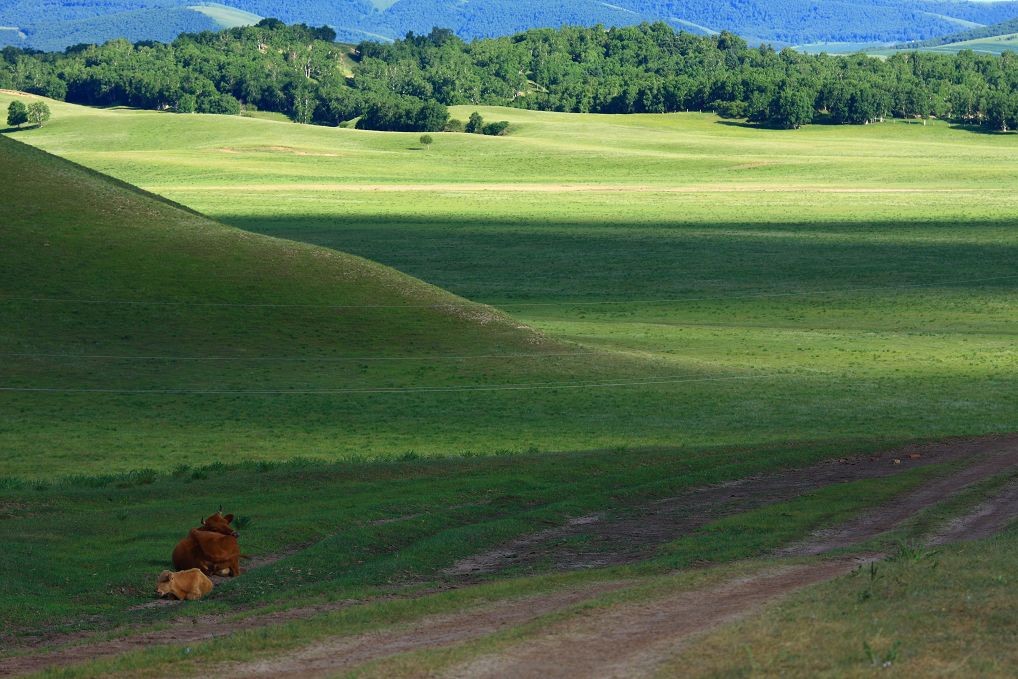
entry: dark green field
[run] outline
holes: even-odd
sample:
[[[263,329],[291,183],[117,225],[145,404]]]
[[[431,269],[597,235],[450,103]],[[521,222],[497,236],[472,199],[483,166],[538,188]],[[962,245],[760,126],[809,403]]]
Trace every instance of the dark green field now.
[[[1017,430],[1015,140],[932,123],[781,131],[744,128],[704,115],[609,117],[484,110],[488,119],[512,118],[513,135],[503,138],[443,134],[424,152],[413,135],[306,127],[265,120],[90,109],[55,103],[52,124],[0,137],[0,176],[6,217],[0,228],[0,533],[8,552],[1,562],[0,665],[68,642],[180,629],[176,620],[197,613],[239,630],[224,639],[158,642],[50,676],[148,676],[193,673],[199,665],[287,657],[308,642],[428,628],[432,619],[590,590],[590,598],[485,635],[378,656],[350,669],[365,676],[443,675],[550,635],[573,619],[783,567],[822,568],[847,554],[894,553],[1000,496],[1014,480],[1007,463],[922,502],[892,529],[821,557],[778,557],[775,551],[964,474],[986,456],[954,441],[914,458],[880,452],[912,442]],[[873,671],[863,643],[885,655],[898,637],[908,640],[893,671],[943,674],[952,665],[994,676],[1011,661],[1000,634],[980,658],[958,659],[957,643],[888,632],[879,621],[937,616],[950,639],[964,638],[973,610],[944,603],[977,587],[1002,611],[1001,566],[1015,548],[1011,530],[983,558],[983,543],[949,547],[926,588],[893,561],[900,587],[880,585],[881,607],[856,600],[859,580],[844,579],[795,596],[840,642],[829,647],[846,677]],[[151,606],[153,582],[177,538],[220,505],[240,515],[242,547],[255,558],[251,571],[187,608]],[[691,672],[809,676],[819,667],[770,650],[776,633],[823,666],[815,634],[793,635],[784,608],[777,619],[766,610],[744,623],[753,661],[726,625],[706,641],[695,663],[668,654],[662,672],[685,662]],[[677,517],[709,513],[693,530],[638,539],[576,529],[578,519],[619,526],[715,484],[803,474],[812,465],[837,472],[823,480],[682,508]],[[448,570],[465,559],[553,530],[515,565],[466,576]],[[557,552],[611,550],[629,540],[644,550],[593,568],[558,564]],[[274,611],[292,611],[270,627],[257,621]]]

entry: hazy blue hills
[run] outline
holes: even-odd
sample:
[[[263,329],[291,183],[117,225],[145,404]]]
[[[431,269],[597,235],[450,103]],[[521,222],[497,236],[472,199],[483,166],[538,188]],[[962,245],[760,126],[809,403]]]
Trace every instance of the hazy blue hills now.
[[[112,38],[168,40],[177,34],[257,21],[258,17],[273,16],[290,23],[327,24],[335,28],[341,40],[387,39],[404,36],[408,31],[427,32],[434,26],[449,27],[465,38],[505,35],[536,27],[555,27],[565,24],[592,25],[624,25],[657,20],[697,33],[731,30],[754,42],[764,41],[779,45],[834,42],[851,43],[874,42],[893,43],[926,40],[1011,20],[1018,15],[1018,1],[985,2],[965,0],[657,0],[403,0],[222,0],[218,3],[201,0],[0,0],[0,43],[40,49],[57,49],[83,42],[102,42]]]
[[[1010,20],[988,26],[983,26],[925,40],[905,43],[895,46],[902,48],[927,47],[934,47],[988,38],[1018,34],[1018,17]]]

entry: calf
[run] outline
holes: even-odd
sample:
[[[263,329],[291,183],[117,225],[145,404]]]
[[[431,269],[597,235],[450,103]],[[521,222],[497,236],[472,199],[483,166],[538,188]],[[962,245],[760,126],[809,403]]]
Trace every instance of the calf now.
[[[199,568],[179,572],[163,571],[157,579],[156,591],[162,597],[172,597],[178,600],[198,600],[212,591],[213,583]]]
[[[173,552],[172,559],[175,568],[179,571],[198,569],[207,575],[223,575],[234,577],[240,574],[239,560],[241,555],[236,531],[229,525],[234,518],[232,514],[223,515],[221,511],[201,521],[200,528],[192,529],[186,537],[178,543]]]

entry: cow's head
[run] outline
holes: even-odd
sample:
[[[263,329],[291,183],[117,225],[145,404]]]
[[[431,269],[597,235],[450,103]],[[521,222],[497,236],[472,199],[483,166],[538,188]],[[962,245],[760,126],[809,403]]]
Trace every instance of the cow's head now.
[[[157,578],[156,592],[161,597],[165,597],[173,593],[172,582],[173,574],[171,571],[165,570]]]
[[[229,514],[223,515],[222,510],[202,520],[201,530],[220,533],[227,536],[238,537],[238,534],[230,525],[234,518],[234,514]]]

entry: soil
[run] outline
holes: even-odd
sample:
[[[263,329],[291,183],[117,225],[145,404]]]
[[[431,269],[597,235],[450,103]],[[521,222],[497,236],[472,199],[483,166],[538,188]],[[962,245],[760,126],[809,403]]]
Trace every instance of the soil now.
[[[969,514],[951,521],[946,527],[932,537],[930,544],[937,545],[968,541],[989,537],[996,534],[1011,524],[1018,520],[1018,482],[1006,487],[990,500],[982,504]]]
[[[498,548],[460,561],[447,571],[447,575],[457,577],[489,575],[507,569],[527,573],[555,570],[574,570],[632,563],[653,557],[660,546],[689,534],[706,524],[724,516],[787,500],[832,484],[891,476],[906,470],[933,464],[986,457],[963,472],[933,485],[931,492],[924,494],[921,488],[903,504],[896,504],[876,517],[866,516],[861,523],[873,528],[892,525],[921,507],[971,482],[1018,464],[1018,434],[952,440],[906,447],[876,455],[855,456],[700,489],[634,509],[626,515],[612,518],[594,515],[575,520],[566,525],[521,538]],[[808,554],[826,550],[819,546]],[[805,553],[806,546],[799,546],[799,553]],[[828,541],[837,541],[833,534]]]
[[[518,570],[577,569],[633,562],[651,555],[658,546],[721,516],[787,499],[829,484],[887,476],[918,466],[968,459],[974,462],[957,473],[933,481],[861,518],[781,552],[785,555],[817,554],[863,542],[976,482],[1018,466],[1018,435],[1003,435],[911,446],[880,455],[849,458],[700,489],[644,506],[623,517],[587,516],[462,561],[446,573],[450,587],[465,586],[482,575],[510,568]],[[634,676],[651,667],[666,647],[671,652],[695,634],[744,614],[775,597],[851,570],[858,560],[832,559],[821,563],[786,567],[774,572],[645,603],[620,605],[567,623],[508,651],[477,660],[455,672],[462,676]],[[390,629],[352,637],[330,639],[268,661],[222,668],[216,673],[240,676],[316,676],[411,650],[461,643],[575,604],[625,583],[611,583],[486,606],[417,622],[411,629]],[[182,617],[166,629],[143,632],[125,638],[0,659],[0,676],[26,673],[163,644],[194,643],[248,629],[277,625],[366,602],[342,601],[243,618],[224,624],[226,616]],[[971,514],[952,523],[934,539],[944,542],[988,536],[1018,516],[1018,484],[1009,486]],[[84,640],[81,634],[44,640],[47,649]],[[287,554],[262,559],[263,566]]]
[[[652,675],[659,664],[695,638],[720,625],[743,616],[770,601],[803,587],[846,574],[861,563],[856,558],[785,568],[699,590],[684,592],[648,601],[624,604],[573,617],[545,630],[535,639],[528,639],[507,649],[477,658],[442,675],[455,678],[474,679],[512,677],[516,679],[627,678]]]
[[[620,581],[599,584],[552,594],[498,602],[448,615],[432,616],[414,622],[412,626],[392,628],[350,637],[331,639],[306,647],[293,654],[267,660],[215,667],[215,676],[243,679],[250,677],[290,677],[329,676],[372,660],[411,651],[460,643],[492,634],[506,627],[522,624],[539,617],[583,602],[599,594],[622,588],[631,583]]]
[[[816,555],[855,545],[891,530],[910,517],[975,483],[1018,466],[1018,446],[995,451],[983,457],[971,465],[944,478],[934,480],[902,496],[835,529],[818,533],[805,543],[780,550],[778,554],[790,556]]]

